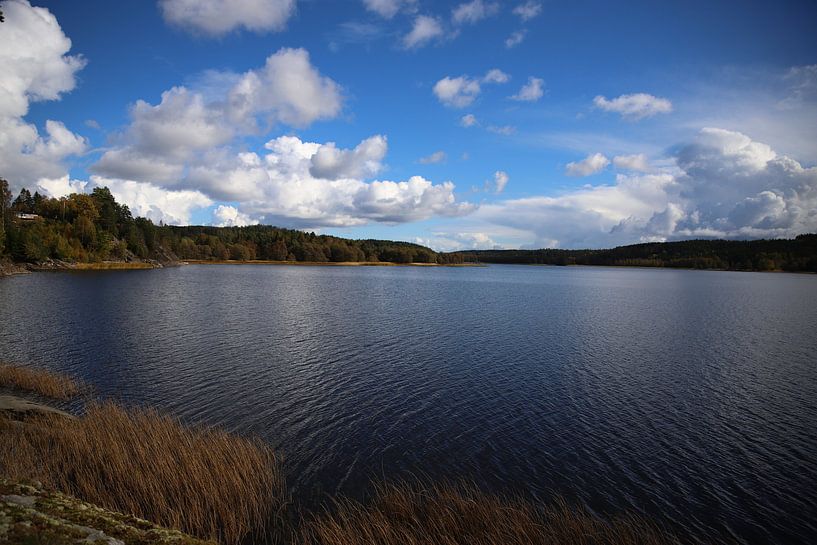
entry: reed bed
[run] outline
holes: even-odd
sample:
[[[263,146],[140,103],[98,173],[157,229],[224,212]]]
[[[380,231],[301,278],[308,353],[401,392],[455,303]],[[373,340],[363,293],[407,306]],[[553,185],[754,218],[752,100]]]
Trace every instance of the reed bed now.
[[[301,542],[306,545],[597,545],[655,545],[678,544],[675,539],[648,522],[633,516],[604,521],[580,509],[569,508],[562,500],[544,509],[523,500],[486,494],[469,485],[400,483],[379,486],[373,501],[367,505],[348,500],[337,500],[334,507],[321,515],[306,519],[301,528]]]
[[[44,397],[59,400],[68,400],[80,394],[87,387],[82,382],[69,376],[31,367],[9,364],[0,362],[0,386],[34,393]]]
[[[0,473],[12,480],[38,480],[44,485],[106,508],[132,515],[206,539],[212,539],[225,544],[236,544],[245,539],[275,542],[285,506],[285,488],[279,460],[270,447],[256,440],[242,438],[220,430],[198,427],[186,428],[175,419],[148,409],[126,410],[112,403],[90,405],[85,415],[76,419],[54,416],[29,417],[24,423],[11,421],[0,415]]]

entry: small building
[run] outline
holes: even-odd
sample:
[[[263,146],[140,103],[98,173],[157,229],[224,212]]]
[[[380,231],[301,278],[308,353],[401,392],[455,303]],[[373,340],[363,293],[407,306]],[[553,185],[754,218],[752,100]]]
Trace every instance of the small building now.
[[[37,220],[41,217],[37,214],[25,213],[20,212],[16,214],[16,218],[25,221],[33,221]]]

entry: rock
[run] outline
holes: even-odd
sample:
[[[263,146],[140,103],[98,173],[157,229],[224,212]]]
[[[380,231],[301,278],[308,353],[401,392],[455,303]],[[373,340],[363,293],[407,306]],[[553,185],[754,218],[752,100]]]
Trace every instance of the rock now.
[[[0,477],[0,545],[7,545],[24,543],[34,545],[71,545],[92,543],[102,545],[215,545],[214,542],[200,540],[175,530],[165,529],[139,518],[107,510],[60,493],[46,491],[34,486],[10,482]]]

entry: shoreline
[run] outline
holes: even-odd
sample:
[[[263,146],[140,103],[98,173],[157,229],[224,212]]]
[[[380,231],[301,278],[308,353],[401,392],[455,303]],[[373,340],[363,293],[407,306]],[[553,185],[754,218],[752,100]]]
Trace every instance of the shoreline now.
[[[394,266],[401,267],[483,267],[487,264],[467,263],[447,264],[414,262],[410,263],[354,261],[356,262],[327,262],[305,261],[286,261],[264,260],[183,260],[178,262],[179,265],[274,265],[297,266],[335,266],[358,267],[390,267]]]
[[[162,262],[156,261],[114,261],[73,263],[54,260],[37,264],[30,263],[0,262],[0,278],[29,274],[33,272],[101,271],[148,270],[190,265],[252,265],[285,266],[364,267],[447,267],[451,268],[466,267],[484,268],[492,265],[509,266],[553,267],[568,268],[572,267],[653,270],[679,270],[696,271],[758,273],[817,274],[809,271],[788,271],[780,269],[768,270],[704,268],[632,265],[602,265],[576,264],[562,265],[542,263],[502,263],[474,262],[443,264],[445,263],[430,263],[360,262],[277,261],[273,260],[188,260]]]

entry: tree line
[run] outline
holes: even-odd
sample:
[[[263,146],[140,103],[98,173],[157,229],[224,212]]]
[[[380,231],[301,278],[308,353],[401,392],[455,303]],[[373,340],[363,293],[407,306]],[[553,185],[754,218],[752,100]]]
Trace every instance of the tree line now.
[[[457,255],[440,254],[426,247],[411,243],[376,240],[353,240],[289,229],[261,225],[242,227],[178,226],[156,225],[148,218],[134,217],[126,205],[118,203],[107,188],[96,188],[89,194],[75,193],[62,198],[52,198],[23,189],[13,201],[7,181],[0,179],[0,255],[6,255],[19,262],[41,262],[51,259],[79,262],[92,262],[110,260],[259,260],[330,262],[459,263],[463,259]]]
[[[776,270],[817,272],[817,234],[802,235],[790,240],[696,240],[639,244],[600,250],[572,250],[550,249],[528,250],[480,250],[439,253],[418,244],[377,240],[355,240],[263,225],[239,227],[185,226],[156,225],[150,219],[133,216],[127,205],[119,204],[107,188],[96,188],[89,194],[75,193],[62,198],[52,198],[24,189],[13,199],[7,181],[0,179],[0,254],[18,262],[41,262],[51,259],[78,262],[93,262],[109,260],[154,260],[164,262],[180,260],[258,260],[320,262],[375,262],[455,264],[464,263],[631,266],[742,270]]]
[[[578,250],[545,249],[533,250],[487,250],[456,252],[465,262],[507,264],[586,265],[655,267],[762,271],[779,270],[798,272],[817,272],[817,234],[804,234],[792,239],[748,240],[690,240],[671,242],[646,243],[599,250],[582,249]]]

